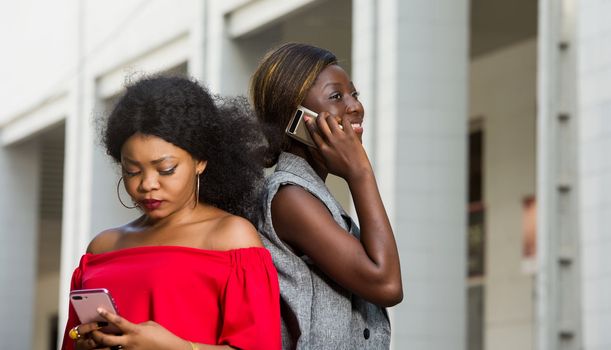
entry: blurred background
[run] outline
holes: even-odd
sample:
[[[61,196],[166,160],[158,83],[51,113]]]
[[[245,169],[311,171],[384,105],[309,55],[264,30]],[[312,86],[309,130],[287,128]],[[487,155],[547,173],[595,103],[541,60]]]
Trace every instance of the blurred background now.
[[[194,76],[215,93],[245,96],[252,73],[265,51],[287,41],[309,42],[334,51],[354,80],[366,110],[364,143],[373,163],[386,207],[392,220],[400,250],[405,294],[404,301],[391,309],[393,349],[430,350],[519,350],[611,349],[611,57],[611,0],[370,0],[23,0],[0,2],[0,207],[0,338],[5,349],[55,349],[67,315],[69,280],[89,240],[100,230],[124,223],[138,214],[119,205],[115,191],[120,172],[100,148],[97,125],[122,90],[125,82],[144,74],[164,72]],[[327,181],[346,209],[355,213],[344,181],[332,177]]]

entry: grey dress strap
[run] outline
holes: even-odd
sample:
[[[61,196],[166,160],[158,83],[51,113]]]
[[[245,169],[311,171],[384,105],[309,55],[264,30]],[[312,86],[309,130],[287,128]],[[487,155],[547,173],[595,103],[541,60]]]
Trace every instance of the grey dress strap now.
[[[332,195],[322,180],[304,159],[289,153],[282,153],[280,157],[274,173],[267,179],[263,203],[263,220],[259,226],[263,243],[270,251],[279,275],[281,299],[283,349],[388,349],[390,342],[390,326],[385,309],[365,301],[337,284],[329,278],[310,262],[308,257],[295,255],[289,247],[280,240],[273,228],[271,217],[271,202],[280,187],[284,185],[296,185],[302,187],[323,202],[337,223],[343,228],[358,238],[360,234],[358,227]]]

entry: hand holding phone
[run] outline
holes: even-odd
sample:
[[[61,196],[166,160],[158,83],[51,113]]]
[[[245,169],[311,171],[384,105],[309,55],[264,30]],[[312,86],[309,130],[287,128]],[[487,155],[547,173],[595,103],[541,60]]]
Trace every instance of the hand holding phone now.
[[[112,313],[117,314],[117,309],[113,299],[108,290],[104,288],[99,289],[90,289],[74,290],[70,292],[70,301],[76,312],[81,323],[82,324],[96,322],[107,322],[96,310],[101,307]],[[115,326],[109,323],[109,325],[101,328],[100,331],[113,334],[119,334],[122,332]]]

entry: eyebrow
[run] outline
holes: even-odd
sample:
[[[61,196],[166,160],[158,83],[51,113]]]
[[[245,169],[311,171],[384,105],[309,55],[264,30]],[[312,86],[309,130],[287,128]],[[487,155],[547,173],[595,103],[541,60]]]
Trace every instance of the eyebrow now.
[[[164,156],[160,158],[152,161],[150,163],[155,165],[160,163],[166,160],[171,159],[176,159],[176,157],[172,156]],[[140,163],[140,162],[133,160],[127,157],[123,157],[123,159],[129,163],[139,165]]]
[[[337,86],[337,85],[341,86],[341,83],[337,82],[328,82],[330,83],[326,83],[323,87],[323,89],[329,86]]]
[[[323,89],[327,87],[328,86],[339,86],[343,85],[339,82],[328,82],[330,83],[326,83],[323,87]],[[355,87],[352,81],[350,81],[348,85],[352,88],[355,89]]]

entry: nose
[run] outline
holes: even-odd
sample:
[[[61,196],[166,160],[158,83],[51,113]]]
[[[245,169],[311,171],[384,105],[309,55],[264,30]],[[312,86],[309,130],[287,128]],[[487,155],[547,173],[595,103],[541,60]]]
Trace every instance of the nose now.
[[[355,97],[351,97],[347,100],[346,107],[346,113],[349,114],[357,114],[360,116],[362,116],[364,112],[363,107],[360,101]]]
[[[145,173],[140,183],[140,191],[145,192],[149,192],[151,191],[159,188],[159,184],[158,177],[155,173],[151,172],[147,173]]]

